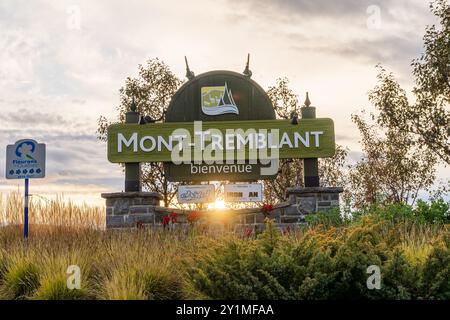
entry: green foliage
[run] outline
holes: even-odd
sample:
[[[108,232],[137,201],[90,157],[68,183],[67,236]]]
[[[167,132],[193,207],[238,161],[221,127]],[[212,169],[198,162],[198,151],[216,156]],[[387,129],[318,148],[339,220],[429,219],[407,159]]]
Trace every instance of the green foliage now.
[[[264,232],[255,240],[232,239],[224,243],[216,242],[205,251],[186,261],[187,277],[198,291],[213,299],[428,299],[432,298],[447,299],[450,292],[450,269],[449,250],[440,239],[434,239],[442,244],[432,250],[418,250],[420,257],[411,259],[411,252],[407,251],[409,241],[416,245],[425,239],[424,247],[429,249],[431,239],[426,241],[433,229],[422,229],[423,234],[416,234],[415,228],[405,229],[417,217],[429,217],[431,209],[413,209],[408,206],[392,206],[392,215],[388,217],[386,208],[374,213],[364,215],[352,222],[343,220],[336,217],[338,228],[330,226],[334,223],[325,219],[325,214],[317,214],[313,219],[315,225],[294,236],[282,236],[274,224],[269,221]],[[381,290],[369,290],[366,283],[368,277],[367,268],[372,265],[380,266],[381,272]],[[430,218],[423,223],[429,223],[437,221]]]
[[[378,298],[399,300],[402,299],[416,299],[420,298],[420,275],[416,267],[408,262],[403,253],[399,250],[395,249],[389,256],[389,257],[383,266],[381,273],[383,278],[383,283],[379,292],[373,292],[375,293],[374,297]]]
[[[431,299],[443,299],[447,300],[450,299],[450,250],[448,246],[441,246],[441,245],[433,249],[423,267],[423,274],[422,285],[424,288],[425,293],[424,298]]]
[[[334,208],[326,212],[321,212],[307,215],[305,218],[309,225],[314,226],[319,225],[323,225],[328,227],[331,226],[338,226],[343,225],[349,221],[349,218],[342,214],[338,208]]]
[[[16,241],[21,233],[7,229],[0,229],[0,286],[0,299],[237,299],[450,299],[450,237],[448,221],[449,204],[441,200],[429,203],[420,202],[414,207],[402,204],[388,205],[377,204],[348,216],[335,211],[308,216],[309,225],[281,233],[278,225],[268,219],[265,229],[254,238],[242,237],[232,233],[213,234],[198,228],[196,233],[133,230],[98,232],[78,230],[67,231],[33,228],[33,239],[24,250],[23,244]],[[66,287],[68,265],[79,265],[81,272],[81,290],[71,290]],[[372,265],[379,266],[381,273],[381,289],[369,290],[367,286],[368,274],[367,268]]]
[[[417,203],[417,207],[415,210],[415,216],[420,218],[421,222],[438,223],[450,223],[450,205],[442,199],[437,199],[439,200],[434,201],[429,204],[427,202],[420,200]]]
[[[393,222],[407,221],[419,224],[431,223],[444,224],[450,222],[450,205],[441,198],[428,203],[422,200],[418,200],[415,207],[401,203],[397,203],[389,205],[373,206],[370,212],[375,215],[383,219]]]

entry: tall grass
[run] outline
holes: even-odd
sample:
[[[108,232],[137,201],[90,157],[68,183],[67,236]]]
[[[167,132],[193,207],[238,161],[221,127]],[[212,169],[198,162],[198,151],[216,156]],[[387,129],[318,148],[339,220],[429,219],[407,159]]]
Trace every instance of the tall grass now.
[[[154,232],[139,230],[117,231],[108,231],[66,228],[44,228],[36,227],[26,245],[21,238],[20,227],[5,227],[0,230],[0,297],[8,299],[176,299],[183,298],[183,270],[178,268],[183,255],[193,243],[185,233],[165,232]],[[68,276],[66,272],[69,265],[78,265],[81,270],[81,288],[77,290],[68,290],[66,284]]]
[[[105,227],[105,210],[101,207],[90,206],[86,204],[77,205],[70,201],[66,201],[61,195],[56,198],[51,200],[31,196],[29,203],[29,225],[45,225],[70,227],[79,228],[92,228],[101,229]],[[0,194],[0,226],[9,225],[23,225],[23,210],[24,202],[23,195],[17,192],[13,192],[7,195]]]

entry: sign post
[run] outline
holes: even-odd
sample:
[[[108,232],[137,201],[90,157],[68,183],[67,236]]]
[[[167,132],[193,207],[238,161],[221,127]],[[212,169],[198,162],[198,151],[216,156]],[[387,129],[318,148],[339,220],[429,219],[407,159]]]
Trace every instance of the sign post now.
[[[141,185],[140,162],[133,162],[131,163],[125,163],[125,192],[141,192]],[[130,107],[130,111],[125,114],[125,122],[131,124],[135,124],[139,123],[140,118],[140,114],[137,110],[136,104],[134,98]]]
[[[24,207],[24,239],[27,240],[28,238],[28,206],[29,200],[28,202],[29,188],[29,179],[27,178],[25,178],[25,188]]]
[[[24,179],[25,190],[24,191],[24,239],[28,240],[28,224],[29,184],[29,179],[36,178],[45,178],[45,161],[46,153],[45,144],[40,144],[31,139],[23,139],[16,142],[15,144],[7,146],[6,165],[6,179]]]
[[[318,167],[318,157],[305,157],[303,161],[304,161],[304,187],[319,187],[320,183]],[[311,105],[309,98],[308,91],[307,94],[304,106],[300,108],[302,117],[302,119],[316,119],[316,108]]]

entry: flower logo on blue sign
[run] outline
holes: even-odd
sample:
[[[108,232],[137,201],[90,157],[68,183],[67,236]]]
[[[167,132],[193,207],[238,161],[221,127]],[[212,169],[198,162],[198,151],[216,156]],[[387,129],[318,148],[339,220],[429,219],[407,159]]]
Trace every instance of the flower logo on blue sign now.
[[[32,155],[37,147],[33,141],[27,140],[28,141],[24,141],[17,145],[15,152],[16,156],[23,159],[31,160],[35,160],[35,159]]]
[[[6,160],[6,179],[18,179],[41,178],[45,178],[45,151],[46,147],[45,144],[39,143],[32,139],[22,139],[13,144],[7,145]]]

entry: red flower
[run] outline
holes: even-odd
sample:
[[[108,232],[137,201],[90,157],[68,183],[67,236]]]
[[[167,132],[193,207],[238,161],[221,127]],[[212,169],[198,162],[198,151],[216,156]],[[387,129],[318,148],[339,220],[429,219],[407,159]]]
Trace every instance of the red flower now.
[[[192,223],[200,219],[201,217],[201,213],[197,211],[192,211],[194,212],[190,212],[187,216],[187,221],[190,223]]]
[[[177,221],[177,215],[176,213],[172,211],[169,216],[172,223],[176,223]]]
[[[169,216],[165,216],[163,219],[162,224],[164,227],[169,223],[171,219],[170,218]]]
[[[252,236],[253,232],[253,229],[251,228],[247,228],[245,232],[245,236],[248,237]]]
[[[262,208],[261,209],[264,214],[267,215],[273,210],[273,205],[271,204],[263,204]]]

